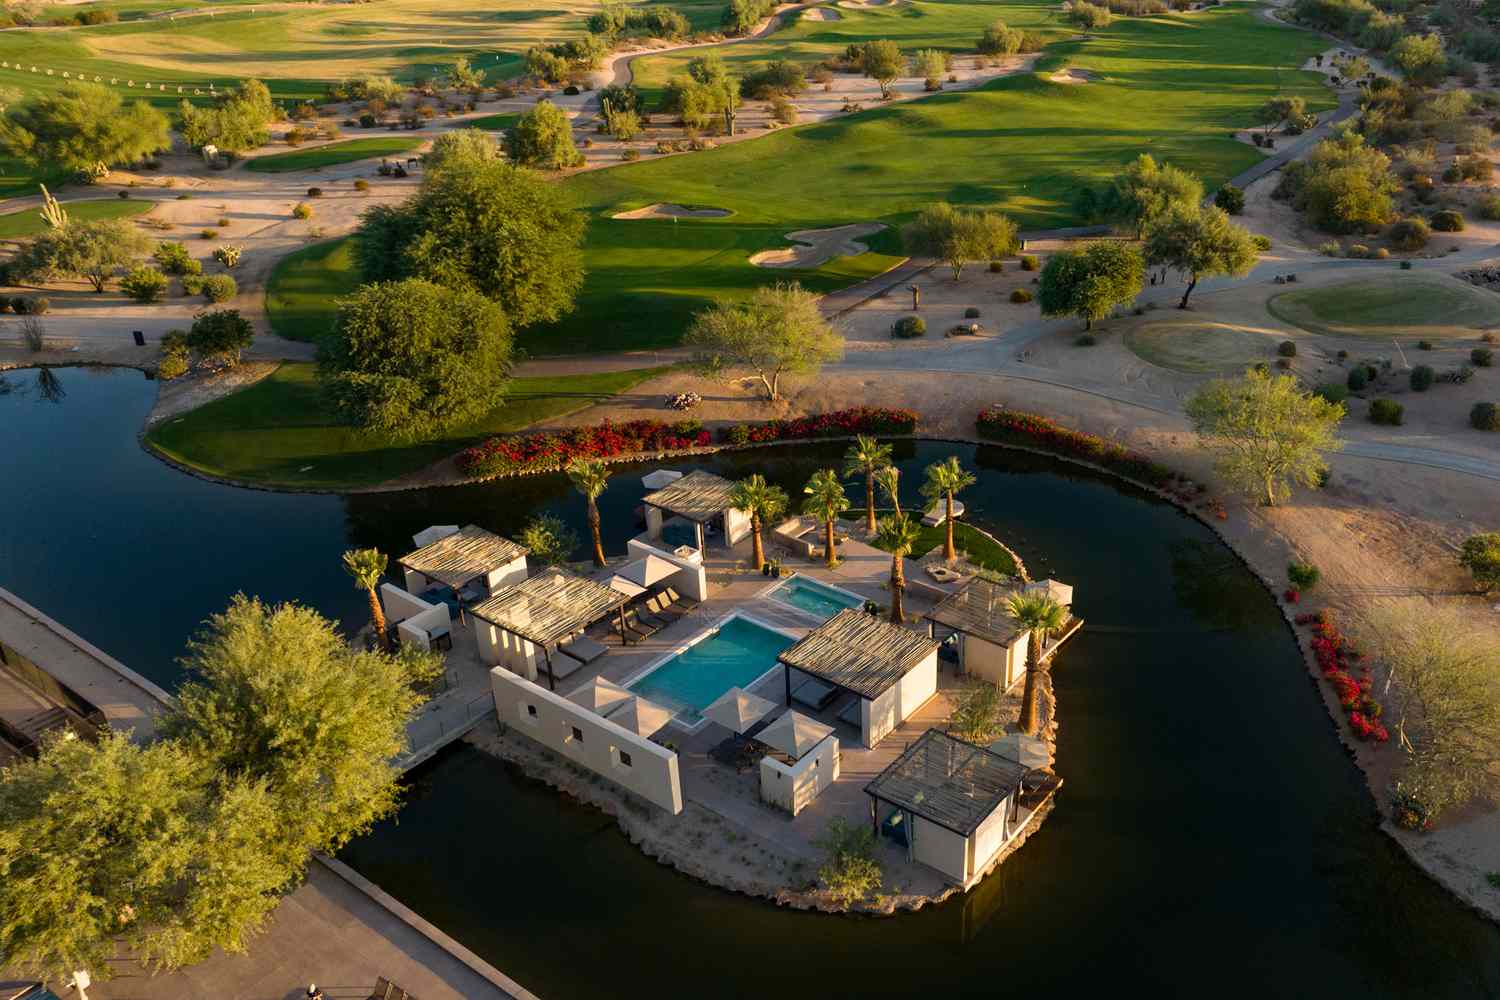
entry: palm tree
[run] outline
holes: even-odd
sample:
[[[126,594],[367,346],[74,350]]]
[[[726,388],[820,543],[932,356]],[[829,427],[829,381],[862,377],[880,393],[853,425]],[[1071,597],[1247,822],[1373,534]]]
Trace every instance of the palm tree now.
[[[899,496],[899,482],[900,472],[899,468],[893,465],[889,465],[876,471],[874,475],[875,483],[893,508],[896,515],[901,517],[902,511]]]
[[[762,475],[754,474],[736,483],[731,496],[731,502],[734,508],[744,512],[750,517],[752,536],[752,555],[755,568],[759,572],[765,564],[762,536],[762,525],[781,516],[790,504],[786,492],[779,487],[768,484]]]
[[[922,490],[922,495],[935,504],[940,499],[945,502],[945,529],[944,560],[951,563],[957,560],[957,553],[954,538],[954,499],[956,493],[974,484],[976,480],[974,476],[961,468],[957,456],[951,456],[944,461],[929,466],[926,471],[927,478]]]
[[[344,569],[353,578],[356,588],[365,590],[368,597],[372,622],[376,636],[383,648],[388,648],[387,628],[382,608],[378,598],[377,591],[388,564],[388,557],[376,548],[346,550],[342,557]]]
[[[844,476],[851,477],[861,473],[865,476],[867,533],[873,536],[877,530],[875,507],[875,475],[879,470],[891,466],[892,445],[881,444],[872,436],[858,435],[845,454]]]
[[[837,561],[834,537],[834,526],[839,514],[848,509],[850,504],[839,476],[833,469],[824,469],[814,473],[804,488],[805,498],[802,512],[818,517],[825,525],[827,564],[829,568],[835,567]]]
[[[610,473],[604,462],[591,460],[576,459],[568,465],[566,472],[573,484],[587,499],[588,521],[593,543],[593,557],[596,567],[604,567],[606,562],[602,546],[599,512],[596,501],[606,487]]]
[[[1019,725],[1024,734],[1034,735],[1037,727],[1037,676],[1041,669],[1042,648],[1048,638],[1062,628],[1068,617],[1068,611],[1049,595],[1042,593],[1016,593],[1007,600],[1007,612],[1016,621],[1017,625],[1031,633],[1028,648],[1025,683]]]
[[[920,537],[920,526],[903,514],[882,518],[879,524],[878,546],[892,553],[892,562],[890,583],[892,597],[890,621],[896,624],[904,624],[903,598],[905,583],[902,558],[910,552]]]

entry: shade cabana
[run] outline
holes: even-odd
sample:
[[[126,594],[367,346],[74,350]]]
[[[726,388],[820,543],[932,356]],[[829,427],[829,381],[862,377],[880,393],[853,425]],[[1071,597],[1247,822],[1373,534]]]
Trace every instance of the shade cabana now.
[[[794,760],[800,760],[834,732],[832,727],[790,709],[759,733],[755,739],[786,754]]]
[[[864,788],[870,799],[871,822],[879,836],[882,810],[895,810],[886,820],[887,830],[906,840],[909,859],[927,864],[965,888],[978,878],[1013,833],[1010,811],[1030,769],[988,749],[955,738],[935,729],[927,730]]]
[[[550,688],[555,689],[556,673],[553,663],[553,651],[558,644],[610,615],[621,615],[621,633],[625,633],[623,614],[626,597],[606,586],[570,572],[551,570],[506,588],[470,608],[482,662],[502,665],[534,681],[539,659],[544,662]]]
[[[644,497],[648,537],[661,540],[663,520],[667,516],[681,517],[692,525],[697,550],[704,549],[704,526],[722,519],[727,545],[732,545],[748,531],[748,517],[733,507],[732,500],[735,482],[702,470],[695,470]]]
[[[629,699],[609,712],[607,718],[612,722],[642,737],[650,737],[671,721],[673,714],[670,710],[639,696],[632,695]]]
[[[515,542],[471,524],[397,558],[404,571],[406,590],[418,596],[435,586],[451,588],[461,599],[473,599],[494,593],[499,588],[525,578],[527,549]]]
[[[728,728],[737,734],[743,734],[775,710],[777,706],[769,700],[737,687],[732,687],[702,710],[701,716]]]
[[[929,623],[929,634],[937,639],[939,625],[949,634],[956,634],[955,644],[960,671],[980,677],[1004,689],[1010,688],[1024,673],[1028,637],[1009,614],[1009,600],[1018,592],[1016,587],[992,582],[976,576],[963,589],[946,597],[923,616]]]
[[[790,706],[796,700],[822,711],[835,701],[839,691],[857,696],[858,722],[851,707],[839,715],[860,729],[864,746],[872,747],[937,692],[937,644],[929,637],[855,609],[846,609],[815,629],[777,657],[788,668],[784,673],[786,700]]]

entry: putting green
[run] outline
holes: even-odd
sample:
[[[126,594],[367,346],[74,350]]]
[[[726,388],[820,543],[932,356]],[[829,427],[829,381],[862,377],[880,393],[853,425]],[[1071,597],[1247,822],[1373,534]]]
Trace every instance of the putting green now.
[[[1266,307],[1278,319],[1317,334],[1337,337],[1384,338],[1452,338],[1472,336],[1475,332],[1500,325],[1500,297],[1445,275],[1403,272],[1392,269],[1377,278],[1365,278],[1319,287],[1286,292],[1272,298]]]
[[[1192,319],[1166,319],[1143,324],[1127,332],[1124,338],[1125,345],[1141,359],[1159,367],[1195,374],[1222,374],[1238,372],[1259,362],[1268,362],[1274,358],[1277,341],[1272,336],[1226,324]]]
[[[140,199],[125,199],[111,198],[69,202],[62,205],[72,222],[86,222],[122,218],[132,218],[149,212],[155,205],[155,201]],[[48,225],[41,215],[40,208],[31,208],[0,216],[0,239],[12,239],[34,236],[46,229]]]

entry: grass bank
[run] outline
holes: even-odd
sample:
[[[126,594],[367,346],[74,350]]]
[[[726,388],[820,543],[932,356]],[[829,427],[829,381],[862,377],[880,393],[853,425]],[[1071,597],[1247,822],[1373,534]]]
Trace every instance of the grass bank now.
[[[313,169],[374,158],[403,155],[417,148],[424,140],[413,137],[386,136],[337,142],[318,147],[262,156],[245,161],[244,169],[254,172],[285,172]]]
[[[268,319],[276,335],[296,341],[315,342],[333,328],[338,300],[352,293],[361,283],[354,259],[351,240],[346,238],[311,245],[286,256],[277,262],[268,282],[265,302]]]
[[[955,546],[970,562],[983,568],[1010,575],[1016,574],[1017,566],[1011,554],[990,535],[957,519],[954,524]],[[908,558],[918,559],[945,542],[945,527],[920,525],[918,539]],[[863,523],[864,509],[862,503],[858,503],[843,517]],[[892,508],[877,509],[877,515],[883,517],[893,513]],[[914,509],[905,512],[911,517],[920,518],[922,510]],[[877,548],[884,548],[877,539],[866,539]]]
[[[537,422],[580,410],[624,391],[668,369],[656,368],[555,378],[515,378],[505,405],[477,421],[426,440],[406,443],[359,433],[339,423],[318,390],[313,363],[286,363],[266,379],[156,427],[145,436],[148,445],[171,459],[209,475],[270,486],[339,490],[373,486],[416,471],[486,437],[517,430]]]
[[[67,202],[62,205],[72,222],[88,222],[112,219],[137,217],[151,211],[156,202],[150,200],[109,198]],[[40,207],[33,207],[21,211],[0,215],[0,239],[13,239],[34,236],[44,231],[49,226],[42,217]]]

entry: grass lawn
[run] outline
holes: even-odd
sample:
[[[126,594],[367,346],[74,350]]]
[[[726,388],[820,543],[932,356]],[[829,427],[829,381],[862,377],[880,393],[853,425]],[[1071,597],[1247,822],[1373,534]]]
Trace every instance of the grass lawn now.
[[[498,113],[467,120],[457,124],[461,127],[467,127],[485,130],[499,131],[508,129],[517,123],[521,117],[521,113]]]
[[[314,342],[333,329],[337,300],[356,290],[360,282],[353,256],[351,242],[348,238],[310,245],[279,260],[268,282],[266,306],[269,323],[278,335],[291,340]]]
[[[76,201],[62,204],[70,220],[76,222],[83,222],[122,218],[132,218],[146,213],[156,206],[152,200],[111,198]],[[34,236],[47,228],[47,224],[42,217],[40,208],[31,208],[0,216],[0,238],[10,239]]]
[[[312,169],[378,157],[403,155],[423,144],[421,138],[392,136],[341,141],[314,148],[292,151],[253,158],[245,161],[245,169],[254,172],[283,172]]]
[[[1356,337],[1425,339],[1466,337],[1500,324],[1500,298],[1452,277],[1398,271],[1392,267],[1377,277],[1282,293],[1266,304],[1273,317],[1316,334],[1338,337]]]
[[[954,522],[955,544],[958,550],[976,565],[1001,573],[1015,575],[1017,567],[1010,553],[984,532],[961,521]],[[915,560],[944,543],[946,529],[942,526],[919,525],[920,532],[917,542],[908,558]],[[863,524],[863,505],[857,504],[844,516]],[[884,516],[894,511],[888,509],[877,509],[878,516]],[[906,513],[917,518],[921,511],[913,510]],[[875,539],[869,539],[870,544],[883,549]]]
[[[449,431],[434,439],[402,443],[359,433],[336,422],[320,393],[312,363],[286,363],[268,378],[153,429],[146,436],[148,445],[176,461],[206,473],[260,484],[329,489],[342,489],[374,485],[416,471],[490,435],[517,430],[538,421],[574,412],[625,390],[668,369],[658,368],[557,378],[515,378],[506,405],[473,424]]]
[[[1276,338],[1225,324],[1196,320],[1162,320],[1141,325],[1128,331],[1124,338],[1125,345],[1143,360],[1160,367],[1191,373],[1237,373],[1259,362],[1270,362],[1275,356]]]

